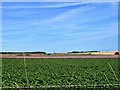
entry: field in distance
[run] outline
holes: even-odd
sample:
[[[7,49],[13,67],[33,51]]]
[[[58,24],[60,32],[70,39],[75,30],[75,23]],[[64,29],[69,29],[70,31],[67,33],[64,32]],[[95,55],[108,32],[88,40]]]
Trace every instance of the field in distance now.
[[[90,56],[97,55],[95,56],[102,55],[112,55],[110,56],[116,55],[116,52],[119,53],[117,55],[119,55],[120,51],[116,50],[112,51],[103,51],[105,52],[101,51],[79,51],[65,52],[56,52],[52,53],[42,52],[23,52],[25,53],[21,52],[0,52],[0,56],[1,58],[4,57],[2,58],[7,57],[11,57],[26,56],[34,57],[49,56]]]
[[[113,88],[114,86],[115,88],[115,84],[120,84],[119,73],[118,63],[118,59],[116,58],[102,59],[104,58],[93,58],[87,59],[89,58],[84,59],[72,58],[70,59],[64,58],[40,58],[36,59],[36,58],[29,59],[25,59],[25,62],[23,58],[3,58],[2,61],[2,69],[3,73],[2,80],[2,86],[5,87],[14,87],[39,86],[51,86],[74,85],[86,85],[87,88],[87,85],[102,85],[111,84]],[[120,87],[119,85],[118,87]]]

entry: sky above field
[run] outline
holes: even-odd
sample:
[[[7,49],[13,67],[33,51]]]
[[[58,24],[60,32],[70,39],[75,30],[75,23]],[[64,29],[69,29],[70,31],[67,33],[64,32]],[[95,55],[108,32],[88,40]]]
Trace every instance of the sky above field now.
[[[117,23],[118,15],[118,7],[117,2],[74,2],[36,2],[38,3],[30,2],[5,2],[2,5],[2,35],[3,33],[2,42],[2,51],[36,51],[57,52],[63,52],[74,51],[101,50],[113,50],[118,49],[118,21]]]

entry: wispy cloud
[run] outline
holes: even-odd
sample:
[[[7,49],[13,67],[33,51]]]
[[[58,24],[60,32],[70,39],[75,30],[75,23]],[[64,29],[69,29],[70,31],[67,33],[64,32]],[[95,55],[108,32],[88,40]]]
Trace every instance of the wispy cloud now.
[[[19,4],[11,6],[4,6],[1,8],[8,9],[12,9],[25,8],[61,8],[73,6],[86,4],[89,2],[77,2],[75,3],[59,3],[48,5],[32,5],[32,6],[29,4],[21,4],[23,5]]]
[[[31,0],[2,0],[2,2],[118,2],[120,0],[74,0],[76,1],[72,0],[33,0],[35,1]]]
[[[101,3],[100,5],[94,6],[90,5],[92,6],[85,6],[74,9],[71,9],[66,12],[63,13],[58,15],[59,16],[54,17],[50,19],[46,19],[42,21],[40,20],[32,22],[27,24],[25,23],[26,26],[23,27],[24,29],[26,28],[27,30],[27,27],[31,26],[35,27],[35,26],[39,27],[37,26],[47,27],[47,26],[51,27],[52,30],[53,28],[52,32],[56,31],[59,32],[58,30],[62,30],[60,29],[65,30],[60,32],[71,31],[69,30],[73,31],[74,28],[74,31],[78,30],[83,32],[84,31],[85,31],[86,34],[86,29],[93,27],[96,29],[91,28],[93,29],[92,30],[99,29],[95,28],[98,27],[94,25],[91,23],[95,23],[97,20],[97,22],[101,22],[103,20],[108,19],[112,17],[117,15],[117,13],[113,13],[108,15],[106,14],[111,13],[108,8],[104,8],[100,10],[106,10],[101,12],[95,12],[100,8],[98,7],[102,7]],[[25,12],[26,11],[21,12],[23,11],[19,12],[24,14]],[[113,11],[116,10],[118,9],[113,9]],[[76,18],[76,16],[78,16],[79,14],[79,17]],[[29,15],[29,11],[28,13],[25,13]],[[89,13],[89,12],[93,12],[94,13]],[[106,24],[103,25],[106,26]],[[16,29],[18,27],[17,25]],[[20,27],[21,29],[22,27],[22,26]],[[84,30],[82,30],[83,28]],[[47,29],[46,31],[48,31]],[[90,30],[89,32],[91,32]],[[87,14],[88,13],[90,14]],[[84,17],[86,18],[83,18]],[[57,30],[54,30],[55,29]]]
[[[57,46],[58,46],[64,50],[65,49],[70,50],[76,48],[80,49],[80,47],[86,49],[95,47],[99,41],[105,41],[104,45],[108,45],[109,44],[115,48],[117,38],[117,12],[118,6],[117,8],[117,3],[105,3],[101,2],[97,3],[88,3],[84,2],[82,3],[54,3],[48,4],[50,3],[43,3],[45,4],[39,3],[37,6],[33,3],[24,3],[13,5],[13,3],[3,8],[3,16],[4,14],[3,21],[3,32],[4,42],[3,42],[6,47],[8,47],[9,43],[12,43],[17,46],[26,47],[29,49],[32,49],[29,47],[33,46],[35,47],[31,50],[35,49],[44,48],[44,50],[60,50]],[[88,46],[84,47],[84,44],[88,45],[88,41],[92,45]],[[112,38],[115,42],[111,44],[110,39]],[[15,9],[10,9],[8,8],[9,6],[13,8],[17,7],[19,7],[14,10]],[[10,48],[14,50],[15,47]],[[94,46],[92,43],[96,44]],[[104,47],[100,47],[98,48],[102,48]],[[24,5],[27,4],[26,6]],[[82,45],[80,44],[83,43]]]
[[[37,25],[44,24],[48,25],[46,24],[50,25],[54,25],[55,26],[54,24],[59,22],[63,22],[69,20],[70,19],[74,19],[72,18],[76,17],[76,15],[80,14],[81,12],[81,14],[90,10],[92,10],[96,8],[96,6],[81,6],[83,7],[79,7],[74,9],[70,9],[65,12],[62,13],[52,18],[43,20],[44,21],[39,20],[35,22],[34,22],[30,24]],[[63,23],[59,24],[62,25],[62,24]],[[63,25],[65,25],[64,23]]]
[[[102,23],[101,22],[105,20],[109,20],[109,19],[114,17],[117,16],[118,12],[117,14],[117,7],[115,7],[112,5],[109,6],[109,8],[100,8],[103,7],[104,7],[104,6],[100,4],[101,5],[94,6],[90,5],[92,6],[85,6],[74,9],[71,9],[66,12],[62,13],[57,16],[50,19],[46,19],[41,21],[42,20],[35,21],[37,22],[32,22],[31,25],[40,25],[49,26],[49,27],[58,29],[63,28],[64,30],[68,29],[72,30],[70,29],[80,29],[80,30],[85,28],[86,27],[94,27],[95,29],[95,25],[94,25],[97,21],[99,24],[99,22],[101,23],[100,26]],[[108,23],[104,24],[106,23],[102,24],[105,26]],[[111,11],[108,9],[111,8],[112,8]],[[112,11],[116,13],[111,13]],[[96,11],[99,9],[99,12]],[[111,23],[110,21],[109,23]]]

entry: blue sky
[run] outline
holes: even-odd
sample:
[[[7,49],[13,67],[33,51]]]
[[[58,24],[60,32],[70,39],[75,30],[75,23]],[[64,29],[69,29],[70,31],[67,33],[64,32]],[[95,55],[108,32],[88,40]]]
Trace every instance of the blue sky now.
[[[3,35],[2,40],[2,51],[38,51],[55,52],[53,51],[60,52],[64,52],[76,50],[78,51],[97,50],[113,50],[118,49],[118,24],[117,20],[118,14],[118,7],[117,2],[64,2],[36,2],[38,3],[30,2],[11,2],[5,3],[4,1],[2,8],[2,25],[3,23],[2,32]]]

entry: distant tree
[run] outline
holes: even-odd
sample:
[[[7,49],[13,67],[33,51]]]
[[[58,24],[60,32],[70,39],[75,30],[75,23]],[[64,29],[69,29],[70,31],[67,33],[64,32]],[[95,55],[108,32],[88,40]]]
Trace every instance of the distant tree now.
[[[89,52],[101,52],[99,51],[86,51]]]
[[[81,53],[78,51],[73,51],[70,53]]]
[[[42,52],[36,51],[38,52],[30,52],[33,54],[46,54],[46,52]]]

